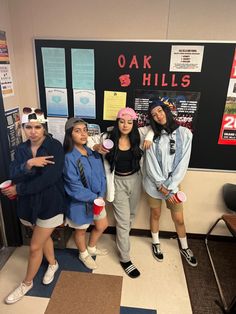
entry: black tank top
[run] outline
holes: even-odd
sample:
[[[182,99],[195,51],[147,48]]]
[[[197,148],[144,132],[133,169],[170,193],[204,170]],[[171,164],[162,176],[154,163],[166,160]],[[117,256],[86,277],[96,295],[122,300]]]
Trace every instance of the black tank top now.
[[[121,173],[127,173],[131,172],[133,173],[139,170],[140,169],[135,169],[134,162],[133,164],[134,157],[132,152],[131,149],[123,151],[123,150],[118,149],[117,159],[115,171]]]

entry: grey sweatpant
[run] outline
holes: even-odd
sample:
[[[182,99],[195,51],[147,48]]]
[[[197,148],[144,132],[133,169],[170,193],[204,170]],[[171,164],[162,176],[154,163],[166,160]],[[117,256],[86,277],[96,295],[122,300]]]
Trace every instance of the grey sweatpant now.
[[[130,254],[129,256],[130,248],[129,234],[131,227],[131,225],[134,219],[140,197],[141,191],[141,183],[142,181],[140,172],[138,172],[128,176],[121,176],[115,175],[115,197],[113,203],[114,211],[114,215],[116,222],[116,242],[120,257],[120,261],[125,262],[130,261]]]

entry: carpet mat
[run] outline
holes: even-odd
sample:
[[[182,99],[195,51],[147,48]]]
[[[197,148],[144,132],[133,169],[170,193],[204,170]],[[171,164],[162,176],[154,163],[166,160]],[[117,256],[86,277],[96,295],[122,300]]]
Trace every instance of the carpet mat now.
[[[44,285],[42,282],[42,279],[46,270],[47,270],[48,264],[44,259],[37,274],[34,280],[34,285],[32,289],[27,293],[28,296],[32,296],[50,298],[59,276],[62,270],[69,271],[74,271],[91,273],[91,270],[90,270],[84,266],[82,262],[78,259],[78,250],[76,249],[55,249],[55,255],[57,260],[59,264],[59,268],[55,275],[55,278],[52,283],[48,285]]]
[[[186,278],[193,314],[222,314],[222,311],[215,301],[220,299],[217,286],[206,248],[204,240],[192,239],[188,239],[189,247],[191,248],[198,260],[198,267],[192,267],[186,263],[186,262],[182,256],[184,270]],[[209,240],[208,243],[215,266],[223,291],[228,306],[236,293],[236,242],[217,241]]]
[[[121,307],[120,310],[120,314],[157,314],[156,310],[147,309],[143,309],[130,307]]]
[[[95,274],[76,272],[62,271],[45,312],[45,314],[66,314],[64,313],[77,314],[79,313],[84,314],[120,314],[120,307],[122,284],[123,277],[119,276]]]

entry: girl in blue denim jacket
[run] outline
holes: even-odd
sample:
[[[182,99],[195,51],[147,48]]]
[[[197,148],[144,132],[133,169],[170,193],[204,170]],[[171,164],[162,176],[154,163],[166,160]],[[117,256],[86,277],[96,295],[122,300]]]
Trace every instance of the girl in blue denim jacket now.
[[[188,167],[191,152],[192,134],[190,130],[177,124],[168,105],[158,99],[154,99],[150,102],[149,109],[149,114],[150,124],[154,133],[154,142],[150,149],[145,152],[146,153],[144,166],[143,185],[146,192],[149,205],[151,209],[150,218],[150,227],[152,235],[152,252],[155,259],[162,262],[164,257],[160,247],[159,234],[159,221],[161,213],[161,205],[162,199],[166,201],[167,208],[171,210],[171,216],[175,226],[181,246],[180,251],[188,263],[192,266],[197,266],[197,261],[192,252],[188,247],[183,212],[183,205],[175,195],[179,190],[179,186],[185,175]]]
[[[103,207],[100,213],[93,214],[93,204],[95,199],[99,199],[103,200],[106,190],[106,179],[103,164],[100,155],[90,149],[86,146],[88,134],[87,124],[83,119],[71,118],[66,122],[65,129],[64,150],[66,154],[65,157],[65,163],[63,172],[64,180],[64,184],[67,196],[67,203],[66,224],[75,229],[75,242],[79,252],[79,258],[87,268],[92,269],[98,268],[92,256],[108,254],[106,249],[98,249],[96,246],[97,242],[108,225],[105,207]],[[94,227],[90,234],[88,245],[86,248],[86,231],[89,225],[94,222]]]

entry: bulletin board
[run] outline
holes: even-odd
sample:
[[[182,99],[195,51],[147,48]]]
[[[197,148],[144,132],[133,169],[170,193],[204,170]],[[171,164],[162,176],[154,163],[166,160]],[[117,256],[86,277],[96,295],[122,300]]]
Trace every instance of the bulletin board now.
[[[126,106],[135,108],[136,95],[160,93],[165,96],[165,92],[172,93],[198,93],[198,103],[193,122],[193,143],[190,163],[189,167],[198,169],[236,171],[236,145],[219,145],[218,142],[226,100],[236,43],[228,42],[215,42],[173,41],[120,41],[68,40],[34,39],[40,103],[42,109],[47,112],[45,85],[45,75],[43,67],[43,61],[42,48],[63,48],[65,53],[65,70],[68,111],[68,117],[74,117],[74,103],[72,77],[72,60],[71,53],[72,49],[88,49],[94,51],[94,87],[96,95],[96,119],[85,119],[90,123],[98,123],[104,132],[114,121],[103,120],[104,91],[126,92]],[[170,68],[170,62],[173,46],[194,47],[199,46],[204,48],[200,69],[196,70],[188,68],[176,71]],[[129,84],[122,84],[121,79],[122,75],[129,75]],[[188,63],[187,57],[181,61]]]

